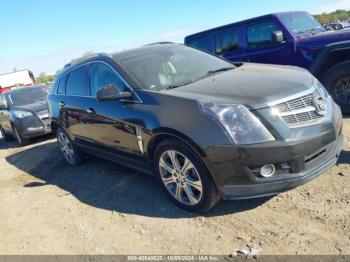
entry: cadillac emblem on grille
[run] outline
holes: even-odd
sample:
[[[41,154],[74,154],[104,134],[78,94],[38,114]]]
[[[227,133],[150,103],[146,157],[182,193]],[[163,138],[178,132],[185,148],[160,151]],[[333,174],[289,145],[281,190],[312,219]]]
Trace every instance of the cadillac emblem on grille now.
[[[317,89],[308,94],[289,100],[287,100],[281,103],[273,105],[272,108],[281,118],[288,127],[293,128],[310,125],[314,124],[323,119],[329,109],[326,99],[322,96]]]
[[[316,113],[322,116],[326,114],[327,110],[327,102],[320,96],[315,96],[313,103],[313,104],[316,109]]]

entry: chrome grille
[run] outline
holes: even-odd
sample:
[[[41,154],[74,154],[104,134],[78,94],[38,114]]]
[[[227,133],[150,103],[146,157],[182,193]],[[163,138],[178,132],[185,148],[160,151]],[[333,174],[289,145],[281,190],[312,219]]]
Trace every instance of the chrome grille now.
[[[38,118],[37,117],[33,117],[33,118],[30,123],[29,126],[35,127],[39,127],[43,126],[43,122]]]
[[[314,100],[316,96],[320,96],[320,95],[317,89],[313,93],[296,98],[276,105],[272,106],[272,108],[282,119],[289,127],[293,127],[304,126],[313,124],[323,118],[323,116],[318,114],[314,105]]]

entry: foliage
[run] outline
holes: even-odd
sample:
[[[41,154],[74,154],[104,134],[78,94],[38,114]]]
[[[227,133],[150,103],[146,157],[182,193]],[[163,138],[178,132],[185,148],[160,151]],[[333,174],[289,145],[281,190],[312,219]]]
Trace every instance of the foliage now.
[[[50,75],[48,76],[44,73],[46,72],[42,72],[38,75],[40,76],[36,78],[36,83],[38,84],[45,83],[49,83],[54,82],[55,78],[55,75]]]
[[[315,17],[321,24],[325,24],[333,22],[349,20],[350,18],[350,11],[342,10],[337,10],[337,11],[330,13],[323,13],[319,15],[315,15]]]

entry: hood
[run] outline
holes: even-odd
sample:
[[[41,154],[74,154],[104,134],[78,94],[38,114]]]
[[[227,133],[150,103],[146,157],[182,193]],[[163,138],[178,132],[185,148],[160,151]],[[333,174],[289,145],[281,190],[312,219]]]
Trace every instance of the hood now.
[[[308,47],[313,48],[318,47],[322,47],[329,44],[339,42],[350,40],[350,32],[349,28],[344,30],[334,31],[323,32],[315,35],[306,34],[298,36],[296,40],[301,47]]]
[[[11,110],[20,110],[34,112],[32,113],[44,110],[48,110],[48,105],[47,101],[41,101],[36,103],[30,104],[23,106],[16,106],[12,105],[11,108]]]
[[[236,69],[219,73],[211,77],[206,78],[191,84],[165,91],[168,94],[201,101],[234,104],[242,104],[254,109],[267,108],[267,104],[284,98],[306,90],[311,88],[314,83],[315,79],[308,71],[300,68],[289,66],[266,65],[246,63]]]

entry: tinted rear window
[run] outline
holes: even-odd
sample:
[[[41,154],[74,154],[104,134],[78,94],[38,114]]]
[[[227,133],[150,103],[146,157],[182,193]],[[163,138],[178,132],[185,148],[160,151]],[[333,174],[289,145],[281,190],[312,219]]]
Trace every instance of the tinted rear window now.
[[[210,43],[209,36],[200,36],[202,37],[197,37],[190,40],[186,43],[187,45],[197,49],[209,52],[213,51],[211,49]]]
[[[73,70],[69,73],[66,85],[66,94],[71,95],[85,96],[89,96],[90,94],[87,83],[86,70],[86,66],[82,66],[78,68]]]

